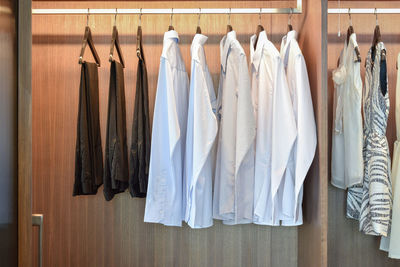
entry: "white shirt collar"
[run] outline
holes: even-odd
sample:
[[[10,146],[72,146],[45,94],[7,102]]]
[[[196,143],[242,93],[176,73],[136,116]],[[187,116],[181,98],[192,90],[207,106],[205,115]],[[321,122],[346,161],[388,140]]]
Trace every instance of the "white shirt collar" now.
[[[296,40],[297,38],[297,32],[294,30],[290,31],[282,38],[282,40],[280,54],[283,60],[285,68],[287,67],[289,56],[288,52],[287,52],[289,47],[292,40]]]
[[[257,71],[259,67],[262,55],[262,51],[264,46],[267,42],[268,40],[267,35],[265,31],[263,31],[259,33],[258,40],[256,35],[253,35],[250,39],[250,46],[251,62]],[[257,43],[256,48],[254,48],[254,44],[257,39]]]
[[[231,46],[232,42],[236,40],[236,32],[234,31],[230,31],[224,36],[220,43],[221,59],[221,65],[224,72],[226,71],[226,67],[229,50]]]
[[[191,47],[191,53],[192,59],[197,61],[200,62],[200,60],[198,50],[199,47],[204,45],[208,38],[208,37],[202,34],[196,34],[193,39]]]
[[[294,30],[290,31],[289,31],[286,36],[286,41],[289,42],[294,39],[297,39],[297,32]]]
[[[164,42],[163,46],[162,57],[166,57],[166,54],[168,50],[172,43],[176,42],[177,44],[179,41],[179,37],[178,33],[174,30],[170,30],[164,33],[164,38],[163,42]]]
[[[192,44],[197,44],[204,45],[208,38],[208,37],[202,34],[196,34],[194,37]]]

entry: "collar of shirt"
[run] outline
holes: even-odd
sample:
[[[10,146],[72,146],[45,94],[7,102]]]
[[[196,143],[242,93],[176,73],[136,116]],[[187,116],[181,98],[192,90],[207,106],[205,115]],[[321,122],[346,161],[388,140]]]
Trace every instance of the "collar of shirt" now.
[[[234,31],[230,31],[224,36],[220,43],[221,59],[221,65],[224,73],[226,71],[226,67],[229,50],[231,46],[231,45],[236,39],[236,32]]]
[[[283,37],[281,46],[281,55],[283,55],[286,51],[288,46],[292,40],[296,40],[297,38],[297,32],[295,30],[291,30],[293,31],[290,31]]]
[[[285,69],[287,68],[288,62],[289,57],[288,50],[290,46],[291,41],[297,39],[297,33],[295,30],[291,30],[293,31],[290,31],[282,38],[280,54],[284,64]]]
[[[250,39],[250,46],[251,62],[257,71],[258,71],[262,55],[262,51],[264,47],[268,40],[267,35],[265,31],[263,31],[259,33],[258,40],[256,35],[253,35]],[[257,43],[256,48],[254,48],[254,44],[257,39]]]
[[[199,47],[204,45],[208,38],[208,37],[202,34],[196,34],[194,37],[191,47],[191,49],[192,59],[197,61],[200,62],[199,54],[198,53],[198,49]]]
[[[162,56],[162,57],[166,57],[168,49],[169,49],[172,43],[178,43],[179,41],[179,37],[178,33],[174,30],[171,30],[164,33],[163,47]]]

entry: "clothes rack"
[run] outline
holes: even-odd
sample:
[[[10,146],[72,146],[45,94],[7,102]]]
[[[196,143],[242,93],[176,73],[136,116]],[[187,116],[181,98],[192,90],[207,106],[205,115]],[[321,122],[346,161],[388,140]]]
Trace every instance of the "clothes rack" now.
[[[328,10],[328,14],[400,14],[400,8],[329,8]]]
[[[297,0],[297,8],[194,8],[182,9],[178,8],[156,9],[110,9],[32,9],[32,14],[35,15],[89,15],[93,15],[116,14],[122,15],[135,14],[147,14],[145,15],[154,14],[302,14],[302,0]]]

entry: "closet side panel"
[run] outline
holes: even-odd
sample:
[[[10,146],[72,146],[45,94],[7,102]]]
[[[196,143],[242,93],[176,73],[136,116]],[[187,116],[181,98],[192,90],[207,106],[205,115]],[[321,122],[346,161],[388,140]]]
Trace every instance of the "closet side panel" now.
[[[0,57],[1,61],[0,70],[0,171],[0,257],[2,265],[11,266],[18,266],[18,176],[17,172],[18,164],[18,149],[17,128],[18,109],[17,101],[18,93],[17,80],[18,76],[17,69],[17,65],[18,51],[16,46],[17,42],[18,9],[17,5],[14,1],[4,0],[0,0]]]
[[[327,131],[327,125],[326,100],[327,96],[326,75],[326,66],[325,62],[326,54],[326,1],[312,0],[303,1],[305,20],[299,35],[299,42],[306,60],[317,128],[317,133],[318,143],[314,160],[307,177],[304,187],[304,198],[303,207],[305,224],[299,228],[298,258],[299,266],[313,266],[318,267],[327,265],[327,157],[327,141],[326,137]]]
[[[399,266],[399,262],[388,258],[387,253],[379,250],[380,238],[363,234],[359,230],[359,222],[345,217],[347,193],[343,190],[329,185],[329,221],[328,246],[329,256],[328,258],[329,266],[341,266],[345,267],[358,266]],[[397,74],[396,65],[397,55],[400,51],[400,46],[399,17],[396,15],[378,15],[382,38],[387,50],[387,58],[388,84],[390,100],[390,109],[386,135],[388,140],[391,157],[393,150],[393,145],[396,138],[395,117],[395,93]],[[341,32],[341,37],[338,37],[338,15],[328,15],[328,85],[329,139],[329,172],[330,174],[333,115],[333,101],[334,87],[332,79],[332,71],[337,67],[337,63],[347,35],[347,29],[349,25],[348,14],[342,14],[340,26]],[[375,25],[375,16],[372,14],[368,15],[352,14],[352,23],[357,36],[357,40],[360,50],[362,60],[361,67],[362,81],[364,85],[365,65],[365,60],[369,48],[371,47]],[[379,5],[369,1],[346,1],[346,3],[342,3],[342,8],[400,8],[399,2],[385,1],[379,1]],[[329,1],[329,7],[333,8],[337,8],[337,2],[333,1]]]
[[[33,147],[33,213],[44,213],[43,259],[45,266],[94,266],[98,267],[129,266],[217,266],[278,266],[293,267],[298,265],[298,227],[274,228],[252,225],[225,226],[214,220],[214,226],[208,229],[192,230],[185,225],[181,228],[143,223],[145,199],[131,199],[128,192],[118,195],[110,202],[105,202],[101,187],[96,196],[71,197],[74,178],[74,163],[80,71],[78,60],[86,19],[85,15],[52,16],[33,15],[33,93],[32,97]],[[94,1],[82,3],[35,1],[32,8],[159,8],[266,7],[295,6],[295,1],[222,1],[164,1],[98,2]],[[117,15],[117,25],[126,64],[124,71],[127,115],[128,147],[130,142],[135,93],[137,60],[136,53],[136,35],[138,15]],[[114,15],[97,15],[88,17],[94,40],[102,65],[99,69],[100,122],[103,147],[105,142],[110,62],[107,61]],[[144,46],[149,82],[149,106],[152,119],[163,36],[170,22],[170,15],[143,15],[142,20]],[[218,85],[220,68],[219,42],[225,33],[228,17],[224,15],[202,15],[200,23],[203,33],[209,37],[205,47],[206,54],[215,89]],[[190,45],[196,30],[197,15],[174,15],[173,23],[180,36],[180,47],[187,70],[190,74]],[[249,57],[249,38],[254,33],[259,22],[258,15],[231,15],[231,23],[245,51]],[[288,15],[262,15],[262,22],[269,38],[279,48],[282,36],[286,33]],[[300,29],[307,14],[293,15],[292,24],[295,29]],[[87,47],[85,58],[92,61],[90,51]],[[310,32],[303,31],[303,38]],[[302,42],[300,47],[304,48],[307,44]]]

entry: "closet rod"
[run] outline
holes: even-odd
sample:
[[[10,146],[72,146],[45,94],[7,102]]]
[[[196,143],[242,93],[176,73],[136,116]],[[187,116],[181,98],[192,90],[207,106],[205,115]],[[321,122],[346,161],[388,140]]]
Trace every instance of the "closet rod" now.
[[[400,8],[352,8],[329,8],[328,10],[328,14],[376,14],[400,14]]]
[[[205,8],[183,9],[176,8],[160,9],[89,9],[89,13],[87,9],[32,9],[32,15],[77,15],[88,14],[92,15],[117,14],[121,15],[128,14],[261,14],[298,14],[302,13],[301,1],[297,8],[260,8],[238,8],[219,8],[213,9]]]

